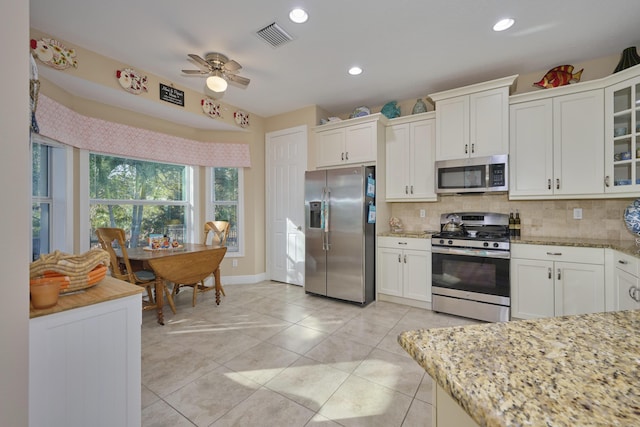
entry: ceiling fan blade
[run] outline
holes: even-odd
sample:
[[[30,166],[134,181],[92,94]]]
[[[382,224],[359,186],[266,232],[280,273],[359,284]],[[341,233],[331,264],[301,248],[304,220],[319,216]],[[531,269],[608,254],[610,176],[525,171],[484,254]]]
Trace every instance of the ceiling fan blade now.
[[[225,76],[228,80],[232,81],[241,85],[247,86],[250,82],[250,79],[240,76],[232,74],[229,74]]]
[[[198,63],[200,65],[207,69],[211,69],[211,65],[209,63],[199,56],[195,54],[188,54],[188,56]]]
[[[184,70],[183,68],[182,72],[186,74],[191,74],[206,75],[211,73],[209,71],[199,70]]]
[[[224,64],[224,67],[225,71],[234,72],[242,68],[242,67],[239,63],[234,60],[230,60]]]

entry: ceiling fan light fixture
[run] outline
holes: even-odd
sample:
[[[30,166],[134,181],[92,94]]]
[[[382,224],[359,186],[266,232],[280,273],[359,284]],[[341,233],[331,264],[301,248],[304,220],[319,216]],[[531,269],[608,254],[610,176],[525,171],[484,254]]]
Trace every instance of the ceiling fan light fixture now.
[[[300,8],[295,8],[290,11],[289,16],[290,20],[295,23],[302,24],[300,23],[305,23],[308,19],[308,15],[306,11],[304,9]]]
[[[228,85],[226,80],[220,76],[216,72],[216,74],[211,76],[206,79],[206,84],[208,88],[214,92],[224,92],[227,88]]]

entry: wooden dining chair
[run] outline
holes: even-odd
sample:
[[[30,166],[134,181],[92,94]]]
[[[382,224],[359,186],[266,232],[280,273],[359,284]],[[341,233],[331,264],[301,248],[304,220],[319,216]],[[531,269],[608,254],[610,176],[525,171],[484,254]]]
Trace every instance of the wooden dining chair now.
[[[143,310],[148,310],[157,308],[153,292],[156,278],[154,272],[149,270],[145,270],[133,271],[127,252],[125,234],[124,229],[118,228],[97,228],[96,234],[103,249],[109,253],[111,262],[110,265],[111,276],[113,277],[145,288],[147,292],[147,301],[143,300]],[[175,307],[171,293],[164,283],[163,288],[169,304],[173,313],[177,313]],[[116,253],[114,246],[116,244],[120,248],[121,256]]]
[[[227,221],[209,221],[204,224],[204,244],[207,244],[209,233],[212,233],[212,237],[211,244],[216,245],[222,246],[226,246],[227,239],[230,231],[230,223]]]

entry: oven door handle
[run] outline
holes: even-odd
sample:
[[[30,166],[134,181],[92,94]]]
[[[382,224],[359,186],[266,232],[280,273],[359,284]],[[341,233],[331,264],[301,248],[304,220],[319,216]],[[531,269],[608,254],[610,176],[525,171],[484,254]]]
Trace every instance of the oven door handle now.
[[[510,251],[502,251],[479,249],[459,248],[432,246],[432,253],[442,254],[457,255],[461,255],[479,257],[510,259]]]

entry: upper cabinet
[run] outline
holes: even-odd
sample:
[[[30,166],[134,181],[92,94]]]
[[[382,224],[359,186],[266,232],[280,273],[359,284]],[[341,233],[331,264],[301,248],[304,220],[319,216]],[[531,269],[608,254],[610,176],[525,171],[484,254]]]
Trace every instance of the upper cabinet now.
[[[386,130],[385,144],[386,148],[386,201],[437,201],[434,184],[435,128],[435,112],[429,112],[390,120]]]
[[[640,189],[640,77],[637,77],[615,84],[605,89],[605,176],[606,193],[633,193],[637,194]]]
[[[603,89],[594,89],[586,91],[565,95],[512,104],[510,108],[510,198],[542,198],[551,196],[580,197],[603,193],[604,162],[602,162],[603,154]]]
[[[515,82],[517,75],[429,95],[436,104],[436,160],[462,159],[468,157],[477,157],[504,154],[508,154],[509,122],[509,89]]]
[[[362,117],[323,125],[315,128],[315,139],[317,158],[317,167],[341,166],[343,165],[373,163],[377,160],[378,149],[384,140],[384,125],[387,119],[379,113]]]

